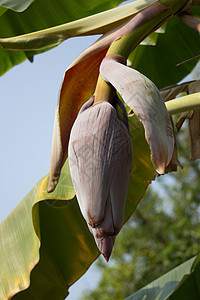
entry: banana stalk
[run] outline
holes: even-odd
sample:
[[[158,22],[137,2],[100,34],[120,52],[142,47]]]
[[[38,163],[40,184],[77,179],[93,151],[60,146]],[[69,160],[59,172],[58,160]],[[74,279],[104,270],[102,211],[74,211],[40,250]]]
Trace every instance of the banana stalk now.
[[[100,251],[108,262],[114,244],[115,238],[123,225],[125,206],[128,189],[130,172],[132,167],[132,148],[129,128],[120,120],[114,107],[109,102],[102,102],[94,104],[94,96],[83,105],[73,126],[71,131],[68,150],[69,164],[73,183],[80,208],[84,217]],[[122,114],[126,113],[125,107]]]

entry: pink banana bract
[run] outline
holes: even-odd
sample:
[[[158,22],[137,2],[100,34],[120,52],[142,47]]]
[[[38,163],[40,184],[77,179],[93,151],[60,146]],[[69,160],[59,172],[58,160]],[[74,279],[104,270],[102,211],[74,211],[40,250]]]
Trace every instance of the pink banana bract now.
[[[69,164],[73,183],[80,208],[84,217],[100,251],[108,262],[113,247],[116,235],[120,230],[124,221],[124,214],[129,182],[130,173],[132,166],[132,148],[129,130],[119,118],[115,109],[109,102],[103,102],[93,105],[93,97],[83,105],[76,120],[73,125],[70,136],[68,152]]]
[[[151,150],[151,159],[156,171],[160,174],[164,174],[166,166],[168,165],[171,160],[174,148],[174,136],[169,114],[159,91],[153,82],[141,73],[133,69],[128,67],[121,63],[121,56],[106,56],[102,62],[100,68],[100,73],[103,79],[108,82],[111,83],[120,94],[125,102],[139,118],[143,125],[145,130],[145,136]]]

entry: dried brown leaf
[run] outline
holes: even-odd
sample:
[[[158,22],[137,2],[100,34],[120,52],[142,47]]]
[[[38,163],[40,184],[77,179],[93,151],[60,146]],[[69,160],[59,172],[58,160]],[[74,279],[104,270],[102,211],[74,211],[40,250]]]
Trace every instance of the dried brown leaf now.
[[[193,116],[192,117],[189,121],[189,132],[190,150],[190,159],[193,160],[200,158],[200,110],[197,110],[193,112]]]
[[[191,13],[187,12],[183,12],[179,14],[178,13],[178,17],[186,24],[193,29],[199,33],[200,33],[200,20],[199,16],[197,16]]]

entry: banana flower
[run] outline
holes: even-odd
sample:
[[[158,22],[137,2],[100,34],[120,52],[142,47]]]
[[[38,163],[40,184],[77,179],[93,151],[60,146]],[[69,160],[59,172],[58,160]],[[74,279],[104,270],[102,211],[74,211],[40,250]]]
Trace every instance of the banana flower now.
[[[94,104],[95,95],[92,98],[83,105],[73,125],[70,135],[68,151],[69,165],[73,183],[81,211],[84,217],[100,251],[108,261],[114,244],[115,238],[123,224],[126,200],[128,189],[130,172],[132,167],[132,150],[131,141],[125,107],[120,104],[124,117],[124,123],[119,119],[115,108],[109,102],[102,102]],[[100,73],[103,79],[112,84],[139,118],[144,125],[146,138],[151,148],[151,158],[157,172],[163,174],[172,157],[174,145],[173,130],[169,116],[163,100],[156,86],[146,77],[140,73],[122,64],[122,58],[115,56],[111,56],[103,59],[100,69]]]
[[[123,57],[114,55],[106,56],[102,51],[102,57],[98,54],[93,56],[94,67],[88,67],[88,59],[70,69],[66,74],[60,94],[60,102],[56,114],[53,138],[52,166],[50,175],[48,192],[51,192],[56,186],[63,163],[68,155],[71,175],[81,211],[101,253],[108,260],[111,254],[115,239],[123,224],[126,199],[128,190],[129,178],[132,165],[132,149],[127,117],[124,105],[120,105],[124,117],[123,122],[119,119],[115,107],[108,102],[103,102],[96,103],[96,95],[86,98],[88,92],[97,80],[98,76],[93,74],[93,70],[100,67],[99,72],[104,81],[111,85],[113,89],[117,90],[125,102],[137,116],[143,124],[145,131],[145,136],[151,151],[151,159],[157,173],[163,174],[172,157],[174,146],[174,134],[169,115],[161,95],[154,83],[141,73],[126,66]],[[83,78],[87,88],[73,90],[77,82],[73,72],[82,74],[87,66],[88,72],[83,77],[79,76],[79,84],[81,88]],[[73,110],[77,111],[77,115],[68,113]],[[70,102],[70,95],[73,95],[74,103]],[[81,98],[82,92],[84,97]]]
[[[100,251],[108,262],[113,247],[116,235],[120,230],[123,224],[126,199],[128,190],[130,172],[132,167],[132,148],[130,135],[126,120],[124,123],[119,119],[115,108],[109,102],[102,102],[93,105],[94,97],[93,97],[83,105],[72,128],[70,136],[68,152],[69,163],[72,179],[79,205],[82,213],[84,217]],[[123,107],[123,116],[127,116]]]

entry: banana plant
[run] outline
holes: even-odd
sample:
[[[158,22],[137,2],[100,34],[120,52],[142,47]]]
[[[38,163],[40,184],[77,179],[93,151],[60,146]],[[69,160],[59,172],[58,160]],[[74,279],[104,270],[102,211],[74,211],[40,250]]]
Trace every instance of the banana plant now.
[[[25,255],[21,267],[14,255],[8,260],[12,267],[8,266],[6,258],[2,260],[2,288],[0,292],[0,298],[5,299],[10,297],[24,299],[38,297],[38,292],[49,299],[63,299],[67,294],[67,288],[75,282],[82,275],[101,252],[108,261],[111,254],[115,239],[123,224],[135,210],[148,185],[157,173],[164,174],[173,157],[175,142],[174,132],[169,114],[200,108],[199,90],[195,90],[194,95],[171,100],[165,104],[162,96],[155,84],[150,79],[151,69],[145,75],[127,65],[134,67],[137,62],[136,54],[141,43],[148,45],[157,42],[158,36],[166,35],[164,23],[173,21],[176,14],[189,26],[198,31],[198,17],[193,15],[189,20],[185,17],[191,9],[196,11],[199,1],[171,1],[167,0],[157,1],[150,0],[146,1],[140,0],[106,12],[47,29],[12,37],[1,37],[0,44],[5,49],[37,53],[45,51],[70,37],[91,34],[102,34],[98,41],[83,52],[66,71],[60,92],[58,104],[55,115],[50,175],[41,180],[30,194],[18,207],[18,214],[22,217],[27,210],[30,214],[18,228],[16,214],[10,214],[1,227],[1,236],[5,237],[4,230],[14,223],[20,239],[15,240],[15,233],[10,233],[12,246],[17,249],[21,258]],[[31,246],[21,251],[20,240],[25,241],[28,235]],[[199,44],[199,35],[196,31],[190,37]],[[5,248],[3,244],[1,248],[2,258],[6,257]],[[36,0],[27,10],[27,15],[37,3]],[[84,218],[84,222],[75,199],[75,195]],[[7,13],[5,6],[1,16]],[[60,206],[63,210],[54,210]]]

